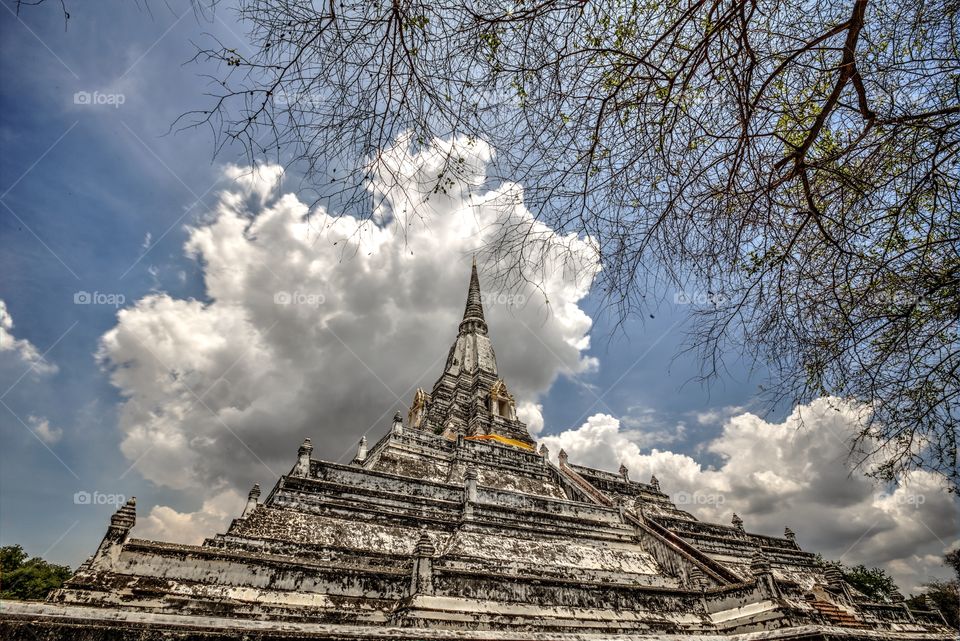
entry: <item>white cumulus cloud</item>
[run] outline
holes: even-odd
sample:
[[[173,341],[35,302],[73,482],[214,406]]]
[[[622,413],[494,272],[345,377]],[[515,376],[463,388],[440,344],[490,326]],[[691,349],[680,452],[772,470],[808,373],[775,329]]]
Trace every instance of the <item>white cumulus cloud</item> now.
[[[436,148],[413,153],[402,143],[384,156],[401,185],[373,182],[382,205],[368,220],[336,215],[321,208],[311,210],[295,194],[285,192],[279,167],[266,167],[254,172],[230,166],[226,171],[233,184],[219,195],[216,208],[190,232],[185,251],[203,266],[206,299],[178,299],[163,293],[152,294],[119,311],[117,325],[102,337],[98,355],[124,399],[120,412],[121,452],[151,481],[210,499],[227,491],[245,492],[255,480],[268,487],[292,466],[301,439],[312,437],[316,457],[336,460],[350,457],[362,433],[374,439],[389,428],[394,411],[406,409],[417,386],[429,389],[439,375],[463,313],[472,255],[497,235],[504,221],[523,222],[574,251],[544,255],[544,278],[498,294],[490,275],[496,268],[479,260],[487,318],[501,373],[533,432],[544,424],[537,401],[558,375],[585,372],[597,363],[584,355],[592,320],[579,306],[598,270],[594,248],[575,237],[561,237],[537,223],[522,204],[522,191],[514,184],[491,190],[482,185],[490,151],[481,143],[463,147],[439,142]],[[461,153],[464,182],[435,193],[429,177],[437,174],[442,153]],[[200,516],[163,509],[151,512],[152,531],[166,533]]]
[[[544,427],[544,421],[542,413],[543,409],[543,405],[539,403],[535,403],[531,401],[523,401],[517,404],[516,410],[518,418],[526,424],[530,434],[534,436],[540,434]]]
[[[47,418],[30,415],[27,419],[27,423],[34,432],[44,443],[53,444],[57,442],[61,439],[63,432],[61,428],[51,426]]]
[[[54,374],[58,369],[56,365],[47,361],[30,341],[26,339],[17,339],[13,334],[14,323],[12,317],[7,309],[5,301],[0,298],[0,352],[10,352],[24,363],[28,365],[33,372],[40,374]]]
[[[194,545],[198,545],[206,538],[223,531],[226,524],[240,515],[247,499],[234,489],[226,489],[204,500],[200,509],[190,512],[180,512],[168,506],[153,506],[147,516],[137,521],[137,537]]]

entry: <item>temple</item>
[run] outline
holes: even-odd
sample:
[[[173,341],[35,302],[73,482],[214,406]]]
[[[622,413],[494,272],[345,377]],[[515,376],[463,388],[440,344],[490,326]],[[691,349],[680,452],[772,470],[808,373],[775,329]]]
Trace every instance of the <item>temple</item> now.
[[[291,467],[262,501],[260,486],[253,486],[245,507],[224,532],[192,546],[134,538],[136,510],[133,499],[118,510],[96,552],[45,602],[0,602],[0,634],[6,639],[366,639],[743,639],[952,639],[956,636],[937,611],[910,610],[902,601],[874,603],[847,584],[837,569],[819,564],[787,527],[782,537],[756,534],[734,513],[729,524],[706,523],[678,507],[654,477],[647,482],[632,479],[626,466],[614,474],[574,464],[562,450],[553,461],[545,447],[538,448],[517,415],[514,399],[499,371],[483,311],[477,267],[473,264],[464,314],[443,370],[430,392],[418,388],[406,416],[398,412],[379,440],[370,447],[363,436],[350,465],[313,459],[310,438],[303,442]]]

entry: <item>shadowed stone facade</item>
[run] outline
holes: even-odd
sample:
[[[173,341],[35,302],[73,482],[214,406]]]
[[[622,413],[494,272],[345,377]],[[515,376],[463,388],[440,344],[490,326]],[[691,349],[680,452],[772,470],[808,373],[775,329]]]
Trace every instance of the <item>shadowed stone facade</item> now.
[[[64,586],[43,603],[0,602],[0,632],[5,639],[551,639],[953,639],[938,611],[911,611],[902,603],[872,603],[845,583],[839,573],[822,569],[787,528],[783,538],[751,534],[736,514],[730,525],[704,523],[676,506],[654,477],[648,484],[632,480],[624,466],[617,475],[572,464],[561,450],[554,465],[516,417],[515,403],[499,373],[484,317],[477,271],[473,265],[465,314],[443,372],[430,393],[418,389],[406,421],[399,413],[387,433],[370,447],[362,437],[354,461],[347,466],[313,459],[309,438],[300,447],[290,472],[280,478],[263,502],[259,485],[253,487],[243,512],[225,531],[194,547],[132,538],[136,514],[133,499],[117,511],[98,550]]]

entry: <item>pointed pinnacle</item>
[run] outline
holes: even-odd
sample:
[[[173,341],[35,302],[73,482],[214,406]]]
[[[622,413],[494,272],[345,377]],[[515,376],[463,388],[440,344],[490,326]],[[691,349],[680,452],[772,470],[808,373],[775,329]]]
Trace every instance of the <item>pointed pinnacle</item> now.
[[[477,268],[475,258],[474,259],[471,270],[471,274],[466,304],[463,319],[463,323],[470,321],[477,321],[485,328],[485,322]]]

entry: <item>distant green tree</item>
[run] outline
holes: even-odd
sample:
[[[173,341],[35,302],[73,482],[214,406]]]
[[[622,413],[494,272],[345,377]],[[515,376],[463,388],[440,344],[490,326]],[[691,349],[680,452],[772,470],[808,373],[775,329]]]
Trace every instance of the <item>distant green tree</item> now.
[[[862,564],[851,567],[840,564],[840,568],[847,583],[874,601],[881,602],[890,601],[898,590],[891,576],[881,568],[868,568]]]
[[[60,587],[73,573],[68,566],[52,564],[38,557],[30,558],[19,544],[0,548],[0,598],[20,600],[36,600],[45,598],[51,591]]]
[[[947,581],[939,581],[935,580],[923,585],[924,590],[920,595],[912,596],[906,601],[909,608],[919,610],[928,610],[932,607],[940,610],[948,624],[954,628],[960,629],[960,581],[955,580]]]
[[[940,610],[948,624],[955,628],[960,629],[960,549],[947,552],[944,556],[943,564],[951,568],[956,572],[957,578],[948,581],[933,580],[923,585],[924,591],[917,595],[913,595],[906,601],[909,608],[921,610],[928,610],[931,606]]]
[[[960,581],[960,548],[947,552],[944,556],[944,564],[953,569],[956,574],[958,581]]]
[[[899,594],[898,587],[891,576],[883,568],[868,568],[864,565],[850,566],[838,561],[827,561],[819,552],[814,561],[822,567],[833,566],[838,568],[843,575],[845,581],[854,588],[874,601],[883,602],[894,599],[895,595]]]
[[[26,559],[27,555],[21,546],[15,545],[13,546],[5,546],[0,549],[0,568],[6,573],[20,567]]]

